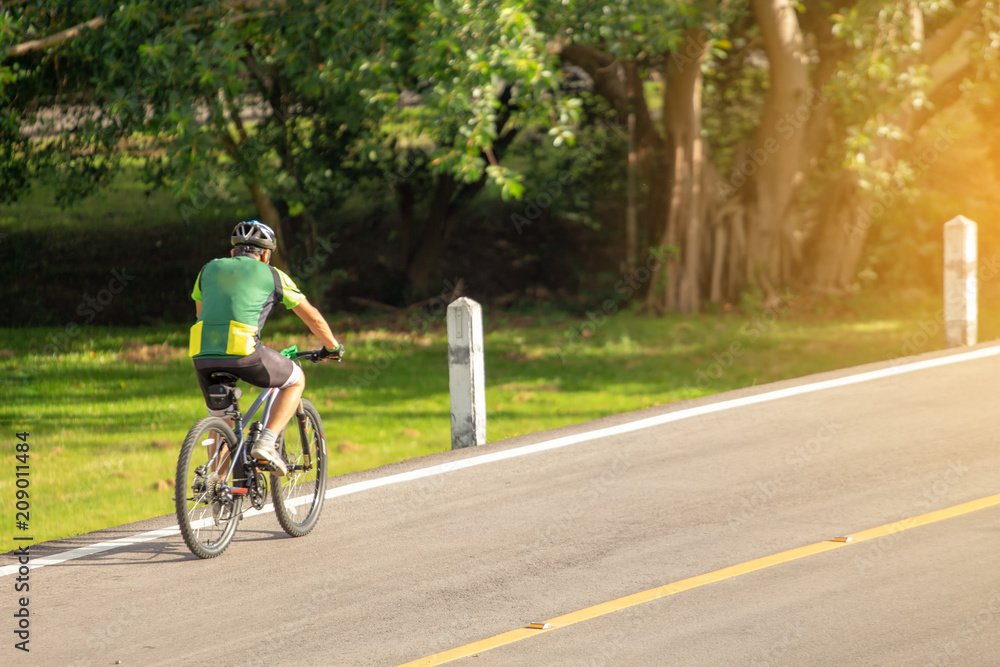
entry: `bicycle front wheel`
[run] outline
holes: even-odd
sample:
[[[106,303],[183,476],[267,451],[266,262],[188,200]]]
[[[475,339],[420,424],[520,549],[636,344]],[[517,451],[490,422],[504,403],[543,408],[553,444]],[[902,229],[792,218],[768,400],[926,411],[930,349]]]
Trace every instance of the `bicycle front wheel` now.
[[[175,499],[176,513],[183,538],[189,549],[200,558],[212,558],[221,554],[231,542],[240,519],[242,496],[228,492],[234,485],[232,459],[237,449],[237,439],[225,420],[213,417],[200,419],[189,432],[182,446],[177,466],[175,484]]]
[[[280,477],[272,474],[272,498],[278,520],[285,532],[294,537],[304,536],[314,528],[322,509],[327,479],[327,452],[322,421],[315,407],[307,400],[303,399],[302,404],[305,418],[303,426],[299,424],[299,417],[294,418],[281,437],[281,450],[288,468],[287,476]]]

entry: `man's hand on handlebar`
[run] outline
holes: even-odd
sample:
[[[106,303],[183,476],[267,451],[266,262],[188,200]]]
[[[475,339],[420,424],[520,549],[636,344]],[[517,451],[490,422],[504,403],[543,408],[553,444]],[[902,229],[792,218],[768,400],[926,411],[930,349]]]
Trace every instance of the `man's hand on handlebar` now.
[[[324,345],[320,352],[319,358],[322,360],[331,359],[341,362],[345,351],[345,347],[342,343],[332,350],[327,349]]]

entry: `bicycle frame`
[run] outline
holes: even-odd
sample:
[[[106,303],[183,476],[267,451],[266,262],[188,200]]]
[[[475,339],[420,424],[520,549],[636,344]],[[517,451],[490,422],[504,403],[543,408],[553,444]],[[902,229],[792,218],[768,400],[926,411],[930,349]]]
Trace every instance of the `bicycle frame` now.
[[[238,398],[233,411],[233,432],[237,439],[237,449],[231,459],[227,473],[227,477],[233,473],[237,462],[250,458],[245,453],[247,445],[244,426],[263,405],[263,410],[259,421],[263,424],[267,424],[274,401],[282,390],[276,388],[265,388],[255,399],[248,410],[244,413],[238,410]],[[306,445],[305,439],[304,424],[299,419],[298,424],[299,435],[303,440]],[[300,416],[301,407],[295,412],[296,416]],[[309,454],[307,450],[307,462],[309,459]]]
[[[241,463],[249,458],[246,452],[247,443],[244,432],[244,424],[249,421],[263,404],[263,411],[260,420],[262,424],[266,424],[269,417],[272,405],[280,390],[276,388],[265,388],[255,399],[247,412],[241,412],[238,408],[238,398],[231,411],[233,420],[233,431],[237,441],[236,451],[231,454],[229,466],[225,478],[230,478],[234,473],[237,463]]]
[[[274,388],[266,388],[256,397],[251,406],[246,412],[241,413],[237,410],[233,417],[233,430],[240,445],[244,444],[244,424],[249,421],[263,403],[263,412],[259,421],[263,424],[267,423],[274,400],[280,392],[280,389]]]

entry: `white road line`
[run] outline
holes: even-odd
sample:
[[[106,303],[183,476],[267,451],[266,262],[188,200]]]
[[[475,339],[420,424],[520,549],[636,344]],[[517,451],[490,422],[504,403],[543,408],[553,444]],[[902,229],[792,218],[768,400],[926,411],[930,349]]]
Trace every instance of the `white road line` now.
[[[836,388],[957,363],[1000,355],[1000,345],[976,350],[882,369],[763,393],[675,411],[614,426],[429,467],[341,486],[328,490],[325,495],[326,500],[389,485],[406,482],[607,437],[619,435],[690,418],[741,407],[769,402],[804,394]],[[180,534],[177,525],[79,548],[33,561],[27,566],[31,569],[54,565],[118,548]],[[249,517],[272,512],[274,506],[269,504],[261,510],[250,510],[244,516]],[[0,577],[18,573],[19,565],[0,567]]]

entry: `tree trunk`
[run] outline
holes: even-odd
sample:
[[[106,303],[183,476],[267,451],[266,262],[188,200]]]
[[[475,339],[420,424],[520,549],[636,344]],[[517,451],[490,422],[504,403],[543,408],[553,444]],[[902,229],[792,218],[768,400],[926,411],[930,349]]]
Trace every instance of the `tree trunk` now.
[[[727,286],[727,294],[726,298],[736,302],[746,285],[747,249],[747,233],[748,225],[746,219],[747,215],[753,213],[740,205],[727,220],[730,226],[729,259],[729,278]]]
[[[702,64],[707,54],[708,44],[701,29],[688,30],[680,50],[670,54],[665,63],[664,119],[668,145],[672,147],[674,158],[671,179],[671,195],[667,220],[660,245],[680,249],[680,254],[667,259],[666,266],[658,264],[652,275],[651,288],[647,293],[646,307],[654,311],[677,310],[683,313],[695,312],[700,308],[702,297],[700,284],[703,216],[704,144],[701,133]],[[658,288],[665,270],[667,279],[664,294]]]
[[[842,293],[854,283],[868,235],[884,210],[898,195],[880,190],[875,197],[861,192],[853,179],[845,177],[825,187],[817,206],[818,225],[808,243],[803,281],[814,290],[827,293]],[[928,66],[929,75],[936,83],[928,96],[931,103],[917,109],[905,102],[894,115],[891,122],[901,127],[915,142],[922,127],[937,113],[960,99],[962,82],[975,71],[965,54],[954,55],[951,50],[970,27],[981,21],[983,0],[968,0],[950,21],[928,38],[925,34],[922,14],[915,4],[911,6],[911,40],[923,45],[919,52],[920,62]],[[905,147],[883,138],[876,140],[868,161],[880,161],[891,164],[917,150],[918,142]]]
[[[412,233],[407,235],[404,242],[409,249],[404,268],[406,297],[412,301],[428,296],[430,276],[437,267],[448,239],[459,217],[468,205],[487,183],[487,175],[485,171],[477,181],[462,183],[449,174],[442,174],[437,178],[426,221],[419,239]],[[498,96],[499,108],[495,122],[496,138],[489,153],[481,152],[483,159],[495,164],[501,160],[519,133],[518,127],[504,131],[513,111],[511,105],[512,87],[508,84]],[[413,202],[400,201],[399,205],[405,221],[407,213],[412,216]],[[416,195],[407,183],[402,190],[397,189],[397,198]],[[414,224],[407,226],[414,233]]]
[[[790,210],[796,191],[802,180],[803,149],[806,135],[804,126],[811,113],[807,58],[795,8],[790,0],[752,0],[752,7],[762,35],[770,66],[770,80],[761,121],[752,152],[736,163],[745,176],[753,173],[756,201],[748,236],[748,267],[752,282],[764,288],[769,302],[777,299],[776,288],[790,281],[789,246],[792,240]]]
[[[397,184],[395,188],[397,200],[397,206],[400,218],[399,235],[399,270],[401,274],[405,272],[409,262],[411,241],[413,234],[415,197],[412,185],[405,181]]]
[[[276,235],[278,248],[273,254],[271,264],[285,272],[289,271],[287,247],[283,232],[281,218],[274,204],[270,198],[263,190],[258,181],[252,181],[247,185],[257,210],[259,220],[273,229]]]
[[[855,186],[847,176],[825,187],[820,199],[825,203],[818,211],[818,219],[812,243],[807,256],[806,264],[811,266],[811,288],[822,293],[843,293],[849,289],[856,273],[856,267],[870,227],[870,221],[858,217],[859,208],[857,199],[854,195]]]
[[[636,270],[636,253],[638,237],[637,184],[638,160],[636,136],[636,117],[635,102],[637,95],[637,88],[641,88],[642,83],[635,63],[631,62],[625,66],[628,92],[628,110],[627,123],[628,137],[627,176],[626,181],[627,189],[625,249],[625,271],[630,273]]]
[[[665,229],[670,186],[670,180],[662,177],[671,167],[667,148],[649,111],[637,64],[633,61],[624,61],[625,78],[620,76],[621,66],[614,57],[591,46],[575,43],[564,46],[560,52],[560,59],[584,70],[594,80],[594,92],[604,98],[617,112],[620,123],[629,123],[630,145],[630,158],[634,155],[634,169],[629,178],[641,179],[643,188],[636,182],[634,192],[637,196],[640,189],[645,189],[645,197],[636,196],[634,206],[636,238],[633,242],[628,239],[632,223],[631,216],[626,219],[626,244],[635,250],[635,264],[641,265],[649,247],[658,243]],[[647,294],[650,283],[646,282],[639,289]],[[623,264],[630,265],[629,256],[626,251]]]
[[[725,268],[725,259],[727,255],[727,248],[729,232],[724,224],[720,224],[715,226],[714,232],[712,266],[710,292],[709,298],[712,303],[721,303],[723,298],[723,276]]]
[[[424,298],[428,295],[430,275],[437,266],[451,227],[453,217],[452,198],[456,192],[459,184],[449,174],[440,175],[428,212],[422,235],[409,256],[405,272],[410,293],[408,297],[412,300]]]

